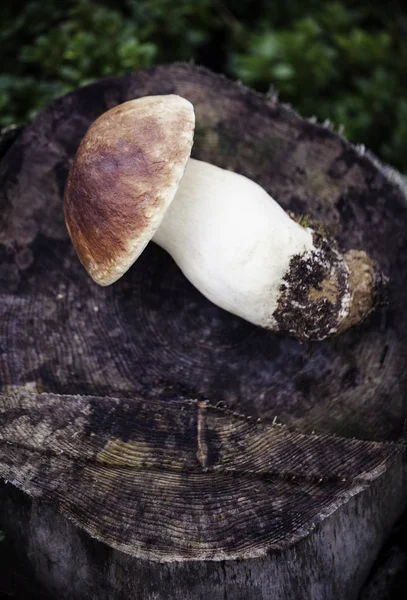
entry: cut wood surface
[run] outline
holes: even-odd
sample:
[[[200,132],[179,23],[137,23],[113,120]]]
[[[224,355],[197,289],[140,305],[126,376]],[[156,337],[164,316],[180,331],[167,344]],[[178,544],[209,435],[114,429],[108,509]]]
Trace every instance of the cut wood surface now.
[[[0,524],[51,596],[57,598],[259,598],[355,598],[383,540],[405,503],[403,440],[406,414],[407,312],[404,307],[407,288],[407,202],[400,177],[328,129],[298,117],[289,108],[200,68],[176,64],[103,81],[56,100],[26,127],[0,163],[0,475],[29,495],[25,499],[6,484],[0,496]],[[197,121],[193,157],[245,174],[261,185],[285,208],[309,217],[331,231],[343,251],[362,248],[390,279],[387,302],[362,324],[329,341],[305,344],[266,332],[217,308],[196,291],[162,250],[151,244],[130,271],[112,287],[100,288],[90,280],[74,253],[63,222],[62,196],[69,167],[88,125],[107,108],[137,96],[177,93],[194,103]],[[65,547],[66,562],[51,569],[49,565]],[[86,567],[78,570],[77,558],[86,556]],[[77,572],[75,584],[68,584],[73,571]]]
[[[21,394],[0,397],[0,441],[2,450],[0,474],[34,497],[43,497],[55,503],[63,513],[94,536],[117,548],[137,557],[171,561],[182,560],[247,558],[265,555],[268,551],[287,548],[300,539],[341,505],[381,476],[400,456],[402,448],[395,444],[374,443],[340,438],[292,433],[283,426],[256,423],[201,403],[180,403],[176,406],[154,401],[120,400],[109,398]]]

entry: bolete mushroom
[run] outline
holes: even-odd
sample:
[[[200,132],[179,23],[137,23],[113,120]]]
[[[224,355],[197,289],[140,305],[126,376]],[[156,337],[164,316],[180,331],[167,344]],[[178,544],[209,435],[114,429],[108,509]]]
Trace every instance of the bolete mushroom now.
[[[168,251],[191,283],[216,305],[255,324],[274,331],[284,331],[302,340],[320,340],[338,333],[360,321],[372,310],[377,279],[373,262],[364,251],[351,251],[343,256],[332,242],[292,219],[262,187],[242,175],[190,158],[195,124],[194,108],[188,100],[176,95],[147,96],[126,102],[105,112],[91,125],[81,143],[71,168],[66,187],[64,208],[67,228],[79,258],[93,279],[100,285],[111,285],[128,270],[151,239]]]

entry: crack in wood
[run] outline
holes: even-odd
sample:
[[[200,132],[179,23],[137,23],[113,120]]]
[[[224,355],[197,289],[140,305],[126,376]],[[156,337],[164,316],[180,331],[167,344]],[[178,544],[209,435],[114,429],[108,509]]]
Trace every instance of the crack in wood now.
[[[198,408],[197,425],[197,443],[198,447],[196,456],[203,469],[207,470],[208,464],[208,446],[206,440],[206,415],[207,403],[203,401],[199,401],[197,404]]]

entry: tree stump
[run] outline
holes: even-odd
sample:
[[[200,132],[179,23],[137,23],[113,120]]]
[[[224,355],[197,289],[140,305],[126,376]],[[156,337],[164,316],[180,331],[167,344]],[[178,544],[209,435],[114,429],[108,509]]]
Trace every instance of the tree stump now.
[[[407,339],[407,204],[402,179],[361,148],[356,148],[329,129],[298,117],[290,108],[198,67],[176,64],[104,80],[54,101],[22,132],[0,163],[0,476],[5,479],[0,496],[0,525],[41,596],[63,600],[110,599],[244,600],[355,599],[386,535],[406,503],[404,445]],[[132,97],[172,92],[193,102],[198,120],[192,157],[244,174],[264,187],[285,209],[304,214],[329,229],[343,250],[365,249],[390,280],[388,302],[357,327],[329,341],[305,344],[264,331],[214,306],[190,285],[167,254],[151,243],[131,270],[114,287],[100,288],[91,281],[77,259],[65,229],[61,202],[69,166],[88,126],[105,110]]]

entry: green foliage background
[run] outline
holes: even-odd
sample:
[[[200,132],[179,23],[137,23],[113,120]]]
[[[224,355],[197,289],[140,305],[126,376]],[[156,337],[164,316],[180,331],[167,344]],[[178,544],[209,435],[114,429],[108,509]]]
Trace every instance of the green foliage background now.
[[[407,172],[407,10],[401,1],[325,0],[137,0],[102,1],[98,0],[12,0],[3,0],[0,7],[0,125],[27,122],[51,98],[100,78],[158,64],[191,60],[237,79],[263,92],[277,89],[281,99],[290,103],[304,116],[316,115],[320,121],[330,119],[351,140],[366,144],[384,160]]]

